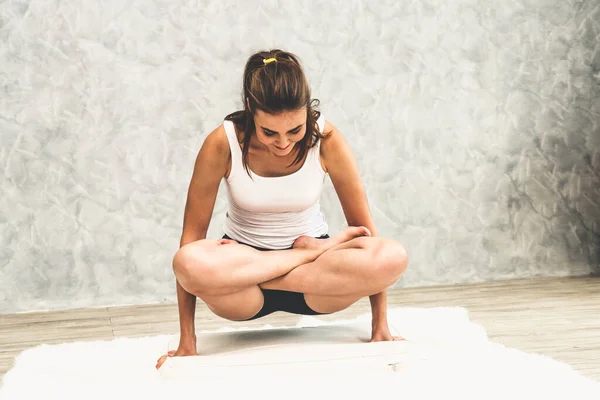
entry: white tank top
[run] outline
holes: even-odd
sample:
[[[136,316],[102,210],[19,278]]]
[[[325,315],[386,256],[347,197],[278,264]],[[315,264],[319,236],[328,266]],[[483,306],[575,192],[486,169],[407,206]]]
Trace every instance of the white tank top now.
[[[231,170],[226,182],[228,201],[228,209],[223,227],[224,233],[235,240],[262,248],[279,250],[291,247],[295,239],[302,235],[317,237],[328,233],[328,227],[320,206],[320,198],[326,174],[320,163],[320,139],[317,145],[310,149],[303,165],[299,170],[289,175],[278,177],[265,177],[256,175],[250,168],[251,180],[243,166],[242,153],[235,131],[233,122],[225,120],[223,124],[229,141],[231,152]],[[321,133],[324,128],[324,119],[322,115],[317,122]]]

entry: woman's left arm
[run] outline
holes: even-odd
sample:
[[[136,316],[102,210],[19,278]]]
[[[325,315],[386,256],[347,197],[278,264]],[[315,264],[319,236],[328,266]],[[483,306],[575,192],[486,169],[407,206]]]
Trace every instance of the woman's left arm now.
[[[378,235],[369,207],[368,201],[355,158],[350,147],[338,129],[326,120],[324,132],[328,137],[321,142],[321,156],[341,204],[348,226],[365,226],[370,230],[373,237]],[[372,341],[387,340],[392,340],[389,330],[387,318],[387,298],[386,291],[370,296],[370,301],[372,313]]]

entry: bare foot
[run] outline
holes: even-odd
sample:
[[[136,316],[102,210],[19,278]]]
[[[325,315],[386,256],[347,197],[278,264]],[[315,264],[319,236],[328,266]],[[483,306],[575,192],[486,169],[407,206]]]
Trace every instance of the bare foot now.
[[[366,227],[361,226],[357,227],[348,227],[342,230],[338,233],[330,238],[326,239],[318,239],[308,236],[301,236],[296,239],[293,245],[293,249],[303,249],[320,250],[324,252],[337,245],[348,241],[354,238],[364,236],[371,236],[370,232]]]

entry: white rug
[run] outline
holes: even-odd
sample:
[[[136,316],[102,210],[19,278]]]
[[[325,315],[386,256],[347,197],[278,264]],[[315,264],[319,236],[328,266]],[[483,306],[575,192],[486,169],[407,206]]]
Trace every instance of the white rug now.
[[[177,336],[159,336],[136,339],[44,345],[24,351],[16,358],[14,367],[5,375],[0,392],[0,400],[35,399],[134,399],[219,398],[269,399],[345,397],[370,400],[377,396],[404,399],[458,398],[463,399],[600,399],[600,384],[584,377],[565,364],[543,356],[525,353],[489,342],[484,328],[469,321],[467,310],[460,308],[399,308],[388,310],[391,329],[408,340],[402,342],[366,343],[370,333],[370,313],[353,320],[325,323],[313,317],[302,317],[296,327],[228,330],[198,333],[198,346],[204,355],[200,357],[169,358],[159,372],[153,368],[159,356],[177,347]]]

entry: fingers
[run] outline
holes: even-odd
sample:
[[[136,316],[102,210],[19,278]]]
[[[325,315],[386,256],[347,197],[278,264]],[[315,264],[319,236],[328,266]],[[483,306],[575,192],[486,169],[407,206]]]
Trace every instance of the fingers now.
[[[169,350],[167,354],[160,357],[159,360],[164,359],[166,359],[168,357],[172,357],[175,353],[176,351],[175,350],[171,350],[170,352]]]
[[[172,350],[167,353],[167,354],[160,357],[157,361],[155,368],[158,369],[162,366],[168,357],[172,357],[177,352],[174,350]]]

